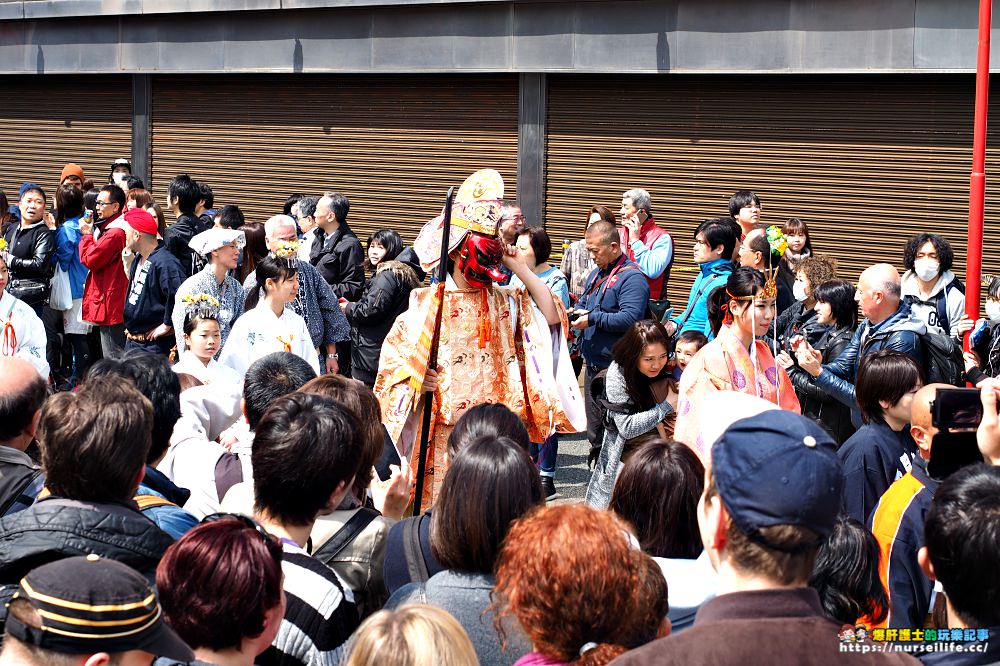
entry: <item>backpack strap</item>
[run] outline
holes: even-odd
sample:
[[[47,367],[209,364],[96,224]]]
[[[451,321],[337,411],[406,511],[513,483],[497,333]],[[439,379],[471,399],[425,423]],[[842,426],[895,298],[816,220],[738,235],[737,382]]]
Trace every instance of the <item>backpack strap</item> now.
[[[162,497],[150,494],[138,494],[133,497],[141,512],[147,509],[168,506],[172,506],[177,507],[178,505]]]
[[[938,319],[941,327],[949,336],[951,334],[947,303],[948,292],[953,289],[964,295],[965,291],[964,286],[956,276],[937,296],[936,301],[936,307]]]
[[[26,508],[34,503],[43,489],[44,483],[44,477],[41,470],[35,470],[33,474],[27,477],[24,483],[13,493],[11,498],[0,508],[0,516],[6,516],[17,512]]]
[[[414,582],[425,582],[431,577],[423,555],[420,539],[420,523],[427,517],[425,513],[413,520],[405,521],[403,535],[404,555],[410,580]]]
[[[377,510],[362,506],[341,528],[316,551],[311,555],[326,564],[333,560],[343,549],[355,540],[368,525],[381,515]]]

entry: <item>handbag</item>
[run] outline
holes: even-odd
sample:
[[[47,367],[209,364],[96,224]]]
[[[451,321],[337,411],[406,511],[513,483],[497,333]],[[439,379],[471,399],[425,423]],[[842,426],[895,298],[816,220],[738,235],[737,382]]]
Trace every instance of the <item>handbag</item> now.
[[[62,269],[59,265],[56,265],[53,277],[51,281],[51,289],[49,301],[49,306],[54,310],[63,311],[71,309],[73,304],[73,298],[68,273]]]

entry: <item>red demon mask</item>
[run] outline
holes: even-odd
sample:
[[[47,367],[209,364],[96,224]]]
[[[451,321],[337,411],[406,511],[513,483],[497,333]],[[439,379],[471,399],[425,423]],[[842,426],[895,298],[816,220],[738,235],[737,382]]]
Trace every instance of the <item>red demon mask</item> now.
[[[500,241],[494,237],[487,237],[474,233],[469,233],[464,242],[457,261],[458,268],[471,287],[483,289],[492,286],[494,280],[500,281],[506,276],[500,269],[503,253],[503,247]]]

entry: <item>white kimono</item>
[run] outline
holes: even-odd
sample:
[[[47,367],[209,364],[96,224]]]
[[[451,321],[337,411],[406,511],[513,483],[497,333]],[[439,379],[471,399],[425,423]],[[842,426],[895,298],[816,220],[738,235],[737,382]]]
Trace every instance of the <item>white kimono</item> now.
[[[230,367],[243,377],[252,363],[270,353],[288,350],[306,360],[318,375],[320,371],[318,356],[305,321],[297,314],[289,308],[285,309],[280,318],[276,317],[266,301],[262,300],[256,307],[245,312],[235,323],[218,359],[219,364]]]
[[[47,339],[42,321],[29,306],[6,291],[1,291],[0,296],[0,334],[2,341],[0,348],[0,355],[19,357],[31,363],[47,383],[51,368],[46,359],[46,349]]]
[[[216,383],[225,383],[240,386],[243,378],[232,368],[219,364],[215,359],[211,359],[206,367],[193,353],[186,353],[172,367],[175,373],[189,374],[206,385]]]

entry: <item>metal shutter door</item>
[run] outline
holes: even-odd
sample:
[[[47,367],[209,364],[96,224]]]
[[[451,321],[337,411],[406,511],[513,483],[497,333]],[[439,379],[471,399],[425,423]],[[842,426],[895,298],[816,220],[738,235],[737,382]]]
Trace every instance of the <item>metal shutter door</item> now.
[[[340,191],[352,201],[348,222],[364,244],[369,234],[379,227],[394,227],[409,244],[423,224],[441,211],[448,186],[458,186],[475,169],[497,168],[505,180],[505,199],[516,199],[518,90],[516,77],[464,76],[459,77],[299,76],[247,76],[155,77],[153,84],[152,146],[152,183],[158,200],[165,201],[165,190],[171,178],[183,172],[212,185],[216,206],[238,204],[249,220],[262,222],[280,210],[287,195],[297,192],[317,196],[328,190]]]
[[[678,248],[669,297],[682,308],[695,273],[691,258],[692,233],[701,220],[727,215],[728,198],[737,188],[755,189],[763,203],[762,221],[777,224],[796,216],[809,223],[814,250],[837,258],[840,276],[853,281],[867,265],[885,260],[901,268],[904,242],[912,234],[926,230],[945,235],[956,249],[955,270],[964,281],[973,109],[972,76],[883,76],[823,77],[771,76],[550,77],[547,158],[546,220],[560,238],[581,238],[587,208],[597,202],[619,209],[621,193],[631,187],[644,187],[651,192],[655,217],[672,233]],[[1000,272],[998,233],[987,223],[983,273]],[[988,158],[986,215],[1000,204],[1000,181],[991,176]],[[997,144],[1000,117],[990,122],[990,145]]]
[[[131,128],[132,102],[130,78],[123,76],[8,76],[0,78],[0,86],[6,93],[0,108],[0,184],[11,203],[15,203],[21,182],[34,182],[42,186],[50,195],[54,194],[62,168],[66,163],[75,162],[83,168],[85,175],[99,187],[107,183],[113,159],[131,156]]]

